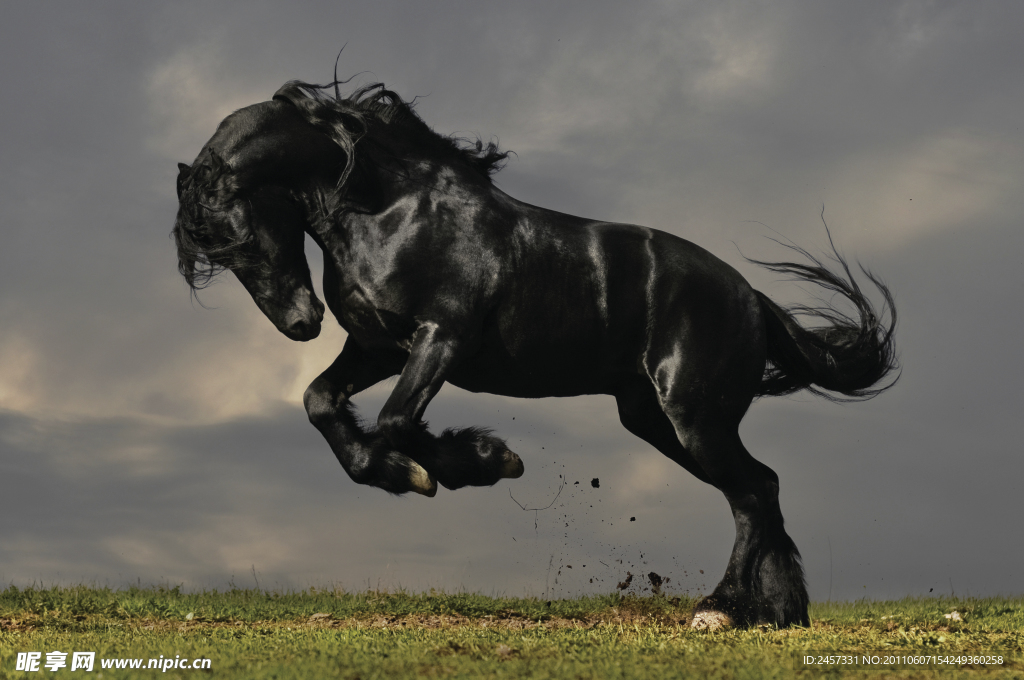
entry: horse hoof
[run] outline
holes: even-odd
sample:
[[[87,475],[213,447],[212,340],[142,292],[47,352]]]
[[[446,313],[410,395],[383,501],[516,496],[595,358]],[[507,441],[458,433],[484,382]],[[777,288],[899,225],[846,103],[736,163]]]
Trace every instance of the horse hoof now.
[[[409,479],[412,491],[428,497],[435,497],[437,490],[437,482],[423,467],[414,462],[410,461],[410,475]]]
[[[501,478],[520,478],[524,473],[524,465],[519,456],[510,450],[506,450],[502,455],[502,465]]]
[[[691,628],[698,630],[702,630],[712,632],[722,630],[733,626],[733,621],[729,616],[722,612],[711,610],[705,610],[696,612],[691,623]]]

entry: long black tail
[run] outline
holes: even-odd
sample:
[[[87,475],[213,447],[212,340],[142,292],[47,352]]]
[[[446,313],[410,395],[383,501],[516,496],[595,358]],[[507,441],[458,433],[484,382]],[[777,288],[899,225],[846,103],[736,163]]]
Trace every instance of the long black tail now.
[[[766,322],[768,346],[768,361],[757,396],[785,395],[804,389],[833,401],[855,401],[869,399],[892,387],[899,378],[899,366],[895,349],[896,310],[892,293],[881,280],[861,266],[861,271],[879,290],[884,300],[881,314],[877,313],[854,279],[847,263],[832,245],[834,260],[842,269],[845,276],[834,272],[802,248],[786,245],[809,260],[809,264],[749,260],[773,271],[793,276],[797,280],[810,282],[847,299],[856,309],[855,317],[840,311],[827,299],[818,306],[797,305],[784,308],[757,291]],[[800,325],[794,316],[806,316],[825,321],[826,325],[808,328]],[[895,373],[895,377],[883,384],[887,377]],[[882,319],[888,314],[888,324]]]

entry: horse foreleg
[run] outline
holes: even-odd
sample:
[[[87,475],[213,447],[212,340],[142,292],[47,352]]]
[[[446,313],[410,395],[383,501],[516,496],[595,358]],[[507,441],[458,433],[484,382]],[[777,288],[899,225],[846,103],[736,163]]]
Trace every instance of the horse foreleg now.
[[[504,441],[479,428],[447,430],[438,437],[429,433],[422,418],[429,403],[443,385],[449,370],[458,361],[462,345],[458,339],[446,333],[436,324],[423,323],[416,333],[408,360],[394,389],[378,417],[378,427],[393,447],[418,462],[445,487],[454,489],[469,485],[489,486],[504,478],[516,478],[523,474],[523,465],[519,457],[508,449]]]
[[[356,343],[348,339],[340,355],[330,367],[314,380],[304,394],[304,404],[311,423],[320,431],[347,473],[357,483],[375,486],[396,494],[412,491],[428,496],[436,495],[436,482],[422,466],[407,456],[394,450],[381,433],[374,430],[366,431],[358,421],[349,397],[398,372],[379,365],[366,356]]]

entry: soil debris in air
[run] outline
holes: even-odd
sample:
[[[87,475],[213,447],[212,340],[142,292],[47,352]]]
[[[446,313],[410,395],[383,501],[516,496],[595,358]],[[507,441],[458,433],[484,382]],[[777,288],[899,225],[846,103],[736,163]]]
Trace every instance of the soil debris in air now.
[[[630,572],[627,571],[627,576],[625,580],[618,583],[616,587],[620,590],[624,590],[628,588],[632,582],[633,576]]]
[[[662,595],[661,586],[666,583],[671,579],[665,578],[653,571],[648,574],[648,579],[652,586],[652,593],[655,595]]]
[[[600,483],[599,478],[594,477],[591,481],[591,486],[594,488],[598,488],[600,487]]]

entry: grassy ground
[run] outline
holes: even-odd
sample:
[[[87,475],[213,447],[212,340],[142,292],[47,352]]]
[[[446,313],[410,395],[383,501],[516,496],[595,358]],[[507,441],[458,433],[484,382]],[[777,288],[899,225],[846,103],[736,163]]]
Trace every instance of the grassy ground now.
[[[251,591],[183,593],[176,589],[10,588],[0,593],[0,678],[71,675],[72,651],[95,651],[94,670],[82,677],[109,678],[147,677],[330,678],[605,678],[675,678],[897,677],[902,678],[988,676],[1024,679],[1024,598],[958,599],[910,599],[889,602],[817,603],[811,608],[812,628],[780,631],[766,628],[708,633],[687,628],[693,601],[679,598],[593,597],[548,602],[536,599],[493,598],[470,594],[351,593],[312,591],[282,594]],[[210,670],[146,669],[148,659],[210,659]],[[16,671],[18,652],[42,652],[39,672]],[[938,665],[936,661],[966,656],[1002,657],[1002,664],[961,663]],[[143,659],[141,670],[101,668],[102,659]],[[65,669],[45,670],[48,651],[68,652]],[[828,655],[840,657],[825,666],[805,663]],[[945,617],[956,610],[960,620]]]

